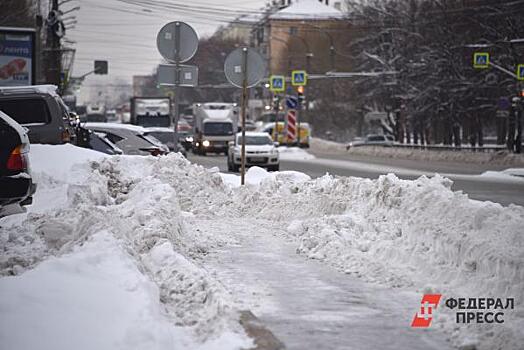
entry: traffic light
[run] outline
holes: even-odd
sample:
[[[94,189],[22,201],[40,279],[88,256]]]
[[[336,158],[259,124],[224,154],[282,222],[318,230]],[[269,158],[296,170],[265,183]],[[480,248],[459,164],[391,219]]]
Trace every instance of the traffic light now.
[[[297,90],[298,96],[298,101],[300,105],[304,104],[305,97],[304,94],[304,86],[298,86]]]
[[[276,111],[278,111],[280,106],[280,97],[278,95],[274,95],[273,98],[273,109]]]

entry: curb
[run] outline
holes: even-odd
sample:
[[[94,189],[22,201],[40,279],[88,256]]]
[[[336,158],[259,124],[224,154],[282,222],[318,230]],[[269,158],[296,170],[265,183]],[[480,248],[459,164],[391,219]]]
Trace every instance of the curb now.
[[[285,346],[280,340],[276,338],[272,332],[249,310],[245,310],[240,312],[240,319],[239,321],[245,330],[248,336],[253,339],[255,346],[249,350],[284,350]]]

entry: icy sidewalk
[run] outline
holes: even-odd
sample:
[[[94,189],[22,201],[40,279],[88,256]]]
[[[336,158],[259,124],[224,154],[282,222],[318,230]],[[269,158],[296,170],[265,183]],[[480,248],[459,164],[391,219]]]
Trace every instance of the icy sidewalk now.
[[[237,240],[238,244],[226,245],[213,251],[201,262],[227,286],[241,309],[251,309],[286,345],[287,349],[321,349],[325,350],[346,349],[372,350],[381,349],[418,349],[422,350],[437,349],[442,350],[451,348],[444,335],[436,331],[425,331],[408,327],[420,301],[420,295],[380,287],[364,283],[361,279],[332,270],[316,261],[308,260],[296,254],[295,244],[285,239],[286,235],[277,223],[266,220],[255,220],[228,217],[210,220],[193,218],[189,221],[195,233],[204,231],[211,236],[229,236]]]

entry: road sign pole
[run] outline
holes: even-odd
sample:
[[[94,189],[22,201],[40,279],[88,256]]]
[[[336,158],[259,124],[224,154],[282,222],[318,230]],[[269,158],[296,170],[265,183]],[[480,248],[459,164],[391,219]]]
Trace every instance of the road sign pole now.
[[[243,76],[242,87],[241,118],[242,122],[242,131],[241,160],[241,185],[245,185],[245,166],[246,162],[245,151],[245,127],[246,115],[247,95],[247,91],[248,67],[248,49],[243,47],[242,54],[242,72]]]
[[[275,116],[274,135],[274,142],[279,142],[278,139],[278,116],[280,107],[278,102],[274,107]],[[275,91],[275,95],[277,96],[277,94]],[[277,98],[278,100],[278,97]]]
[[[300,123],[301,117],[300,119],[303,109],[300,103],[300,101],[297,107],[296,113],[297,129],[297,146],[300,147],[301,137],[300,133],[301,121]]]
[[[186,80],[181,80],[181,64],[191,59],[196,53],[198,46],[198,38],[197,34],[192,27],[185,23],[180,21],[175,21],[164,25],[157,35],[157,47],[160,53],[165,60],[174,65],[160,65],[158,72],[160,85],[174,85],[174,122],[174,150],[178,152],[178,123],[180,114],[179,111],[180,85],[191,86],[196,86],[195,79],[198,79],[198,67],[185,66],[185,69],[189,69],[191,74],[196,76]],[[170,71],[170,66],[175,69]],[[162,74],[167,75],[162,77]]]
[[[180,80],[180,23],[176,21],[175,26],[175,46],[174,50],[175,64],[175,76],[174,97],[175,101],[174,102],[174,151],[178,153],[178,139],[179,141],[178,133],[179,111],[179,104],[180,86],[179,88]]]

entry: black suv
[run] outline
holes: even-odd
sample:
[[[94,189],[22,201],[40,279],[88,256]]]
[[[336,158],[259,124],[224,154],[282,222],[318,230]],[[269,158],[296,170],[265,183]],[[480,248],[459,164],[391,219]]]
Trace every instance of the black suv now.
[[[14,205],[24,206],[32,203],[32,194],[35,192],[36,186],[32,181],[29,164],[29,140],[25,129],[4,113],[0,111],[0,217],[6,215],[7,208]]]
[[[28,134],[31,143],[56,144],[61,144],[74,141],[75,134],[67,108],[57,92],[56,86],[52,85],[36,85],[34,86],[12,87],[0,87],[0,110],[7,114],[18,123],[29,130]]]

